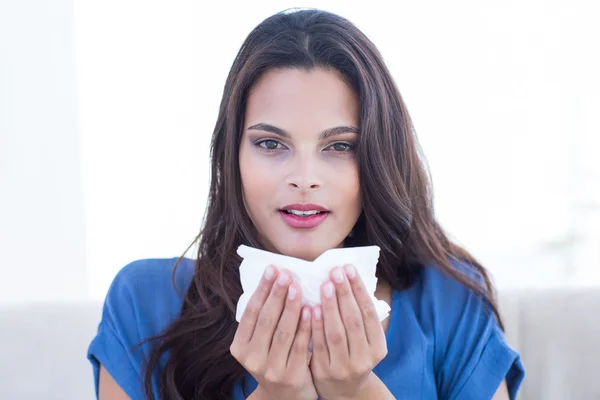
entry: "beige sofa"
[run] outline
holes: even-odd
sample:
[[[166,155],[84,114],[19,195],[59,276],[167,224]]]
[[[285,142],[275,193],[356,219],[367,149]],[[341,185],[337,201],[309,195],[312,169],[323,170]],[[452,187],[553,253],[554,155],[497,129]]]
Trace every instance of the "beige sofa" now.
[[[502,293],[500,300],[506,327],[506,334],[510,343],[520,352],[526,368],[526,376],[520,394],[520,399],[531,400],[600,400],[600,288],[587,289],[563,289],[519,291]]]
[[[501,307],[507,329],[508,340],[521,352],[527,371],[527,375],[522,387],[520,400],[577,400],[600,399],[600,289],[505,292],[501,297]],[[101,304],[97,302],[79,302],[81,303],[0,304],[0,399],[37,400],[78,400],[95,398],[92,382],[91,367],[86,359],[87,345],[95,333],[101,312]]]

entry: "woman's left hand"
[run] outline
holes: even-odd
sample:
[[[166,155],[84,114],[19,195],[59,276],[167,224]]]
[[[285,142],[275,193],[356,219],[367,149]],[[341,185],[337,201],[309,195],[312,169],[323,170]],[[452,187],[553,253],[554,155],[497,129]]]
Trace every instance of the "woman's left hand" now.
[[[385,333],[377,315],[372,299],[354,267],[347,265],[344,269],[337,267],[330,272],[330,280],[321,285],[321,306],[315,306],[313,310],[312,333],[312,355],[310,367],[314,383],[320,398],[324,400],[353,399],[362,398],[361,394],[368,389],[373,368],[387,355],[387,349]]]

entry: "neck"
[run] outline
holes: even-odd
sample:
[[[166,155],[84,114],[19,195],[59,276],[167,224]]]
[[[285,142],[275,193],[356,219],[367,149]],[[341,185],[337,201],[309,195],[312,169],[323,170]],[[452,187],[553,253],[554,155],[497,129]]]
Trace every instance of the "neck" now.
[[[375,292],[375,296],[377,299],[386,301],[389,304],[391,304],[392,290],[392,289],[389,283],[385,280],[380,278],[378,280]]]

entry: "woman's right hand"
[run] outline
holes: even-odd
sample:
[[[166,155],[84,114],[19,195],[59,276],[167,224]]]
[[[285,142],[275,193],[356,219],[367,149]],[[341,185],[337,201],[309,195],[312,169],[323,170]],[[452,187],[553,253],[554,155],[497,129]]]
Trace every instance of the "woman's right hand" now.
[[[268,266],[257,289],[250,299],[241,319],[230,347],[231,355],[258,381],[261,391],[271,399],[302,400],[314,400],[318,398],[309,367],[310,358],[308,348],[311,330],[311,307],[302,307],[301,301],[302,297],[301,288],[293,279],[292,274],[285,270],[279,271],[274,267]]]

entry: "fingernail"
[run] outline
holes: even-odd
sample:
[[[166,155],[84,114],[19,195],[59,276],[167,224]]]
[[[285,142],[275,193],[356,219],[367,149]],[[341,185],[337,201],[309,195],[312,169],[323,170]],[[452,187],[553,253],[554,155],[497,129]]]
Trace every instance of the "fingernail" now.
[[[334,268],[332,272],[332,276],[335,282],[340,283],[342,283],[344,279],[344,276],[340,268],[336,267],[337,268]]]
[[[289,300],[293,300],[295,299],[297,294],[297,290],[292,286],[291,285],[288,289],[288,298]]]
[[[302,318],[305,322],[306,321],[310,318],[310,309],[305,307],[302,312]]]
[[[352,279],[356,277],[356,270],[354,266],[350,265],[346,265],[345,268],[346,273],[349,279]]]
[[[327,282],[323,287],[323,292],[325,296],[330,298],[331,296],[332,298],[334,290],[334,286],[331,282]]]
[[[273,267],[272,266],[268,266],[265,271],[264,274],[264,278],[269,281],[273,279],[274,275],[275,272]]]
[[[281,272],[277,281],[278,284],[282,286],[285,286],[289,281],[289,274],[284,271],[285,272]]]
[[[316,320],[321,320],[322,316],[321,312],[321,308],[318,306],[317,306],[313,309],[313,313]]]

